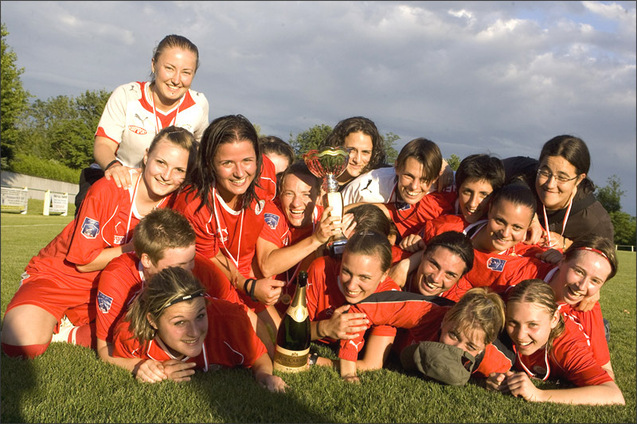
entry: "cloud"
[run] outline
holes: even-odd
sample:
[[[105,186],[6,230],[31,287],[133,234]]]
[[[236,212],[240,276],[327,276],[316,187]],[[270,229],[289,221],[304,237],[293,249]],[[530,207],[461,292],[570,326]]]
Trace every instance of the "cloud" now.
[[[635,214],[636,52],[634,2],[257,2],[2,2],[2,18],[10,30],[9,43],[18,55],[26,87],[42,98],[60,94],[76,95],[88,89],[112,89],[119,84],[148,78],[152,50],[167,33],[183,34],[199,46],[201,65],[192,87],[205,93],[210,101],[211,119],[228,113],[242,113],[268,133],[285,139],[318,124],[334,125],[348,116],[362,115],[374,120],[382,133],[392,132],[400,136],[399,147],[414,137],[427,137],[439,144],[445,157],[488,151],[503,157],[520,154],[537,157],[543,143],[558,134],[576,134],[587,142],[593,156],[592,178],[603,186],[610,175],[617,172],[626,187],[625,209]]]

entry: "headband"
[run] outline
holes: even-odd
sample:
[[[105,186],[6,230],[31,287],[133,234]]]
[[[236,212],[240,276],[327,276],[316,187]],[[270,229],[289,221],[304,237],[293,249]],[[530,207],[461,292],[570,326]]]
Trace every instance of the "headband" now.
[[[578,251],[581,250],[582,250],[594,252],[602,256],[603,257],[612,265],[611,261],[610,260],[607,256],[606,254],[601,251],[600,250],[585,246],[584,246],[574,249]]]
[[[165,309],[175,304],[180,302],[190,300],[199,297],[203,297],[205,294],[204,290],[200,290],[196,292],[195,293],[183,296],[175,299],[165,305],[163,309]]]

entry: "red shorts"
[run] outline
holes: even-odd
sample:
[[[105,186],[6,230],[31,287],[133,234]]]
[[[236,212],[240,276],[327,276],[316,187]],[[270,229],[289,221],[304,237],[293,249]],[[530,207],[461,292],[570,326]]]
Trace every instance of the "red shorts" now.
[[[33,305],[41,308],[53,315],[59,322],[65,314],[74,325],[80,325],[88,323],[96,319],[95,307],[97,288],[72,287],[67,284],[60,285],[53,279],[35,276],[24,280],[7,307],[5,314],[13,308],[23,305]]]

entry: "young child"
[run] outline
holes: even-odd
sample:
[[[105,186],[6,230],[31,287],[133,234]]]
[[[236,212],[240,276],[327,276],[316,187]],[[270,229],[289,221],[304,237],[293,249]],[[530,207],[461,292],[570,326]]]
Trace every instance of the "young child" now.
[[[152,383],[170,379],[176,381],[188,381],[196,369],[206,371],[220,367],[243,367],[252,368],[255,379],[262,386],[273,392],[284,392],[287,385],[280,377],[272,375],[273,365],[264,345],[257,336],[243,306],[223,300],[209,297],[205,293],[205,288],[191,272],[179,267],[168,267],[153,276],[133,302],[124,319],[118,324],[114,333],[113,357],[140,359],[135,366],[125,366],[139,381]]]
[[[506,307],[506,330],[512,342],[516,357],[515,367],[519,372],[494,373],[487,378],[487,388],[520,397],[532,402],[550,402],[576,404],[626,404],[619,387],[596,360],[580,328],[572,320],[565,320],[559,310],[552,287],[539,279],[529,279],[521,282],[509,291]],[[541,389],[535,386],[531,379],[544,379],[555,378],[567,380],[576,387],[553,389]]]

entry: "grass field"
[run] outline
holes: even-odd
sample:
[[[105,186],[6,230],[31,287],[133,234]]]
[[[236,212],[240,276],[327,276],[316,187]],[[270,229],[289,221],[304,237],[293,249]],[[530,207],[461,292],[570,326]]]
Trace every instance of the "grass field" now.
[[[188,383],[138,384],[125,370],[100,362],[89,349],[58,343],[52,344],[45,354],[33,361],[17,360],[1,355],[1,421],[37,423],[54,422],[159,422],[163,423],[202,422],[344,422],[348,423],[381,422],[409,423],[414,422],[487,422],[564,423],[568,422],[611,423],[636,422],[636,253],[618,252],[620,267],[617,276],[603,287],[601,303],[604,314],[611,324],[610,349],[617,382],[626,400],[626,406],[572,406],[528,403],[524,400],[489,392],[472,382],[463,387],[445,386],[397,371],[393,361],[386,370],[362,373],[360,386],[344,383],[335,371],[318,367],[297,375],[281,375],[290,386],[286,394],[272,394],[257,386],[248,370],[241,369],[199,373]],[[42,216],[40,207],[29,205],[29,215],[1,214],[2,316],[19,283],[19,278],[30,258],[50,241],[72,217]],[[321,350],[321,354],[334,357],[331,351]]]

